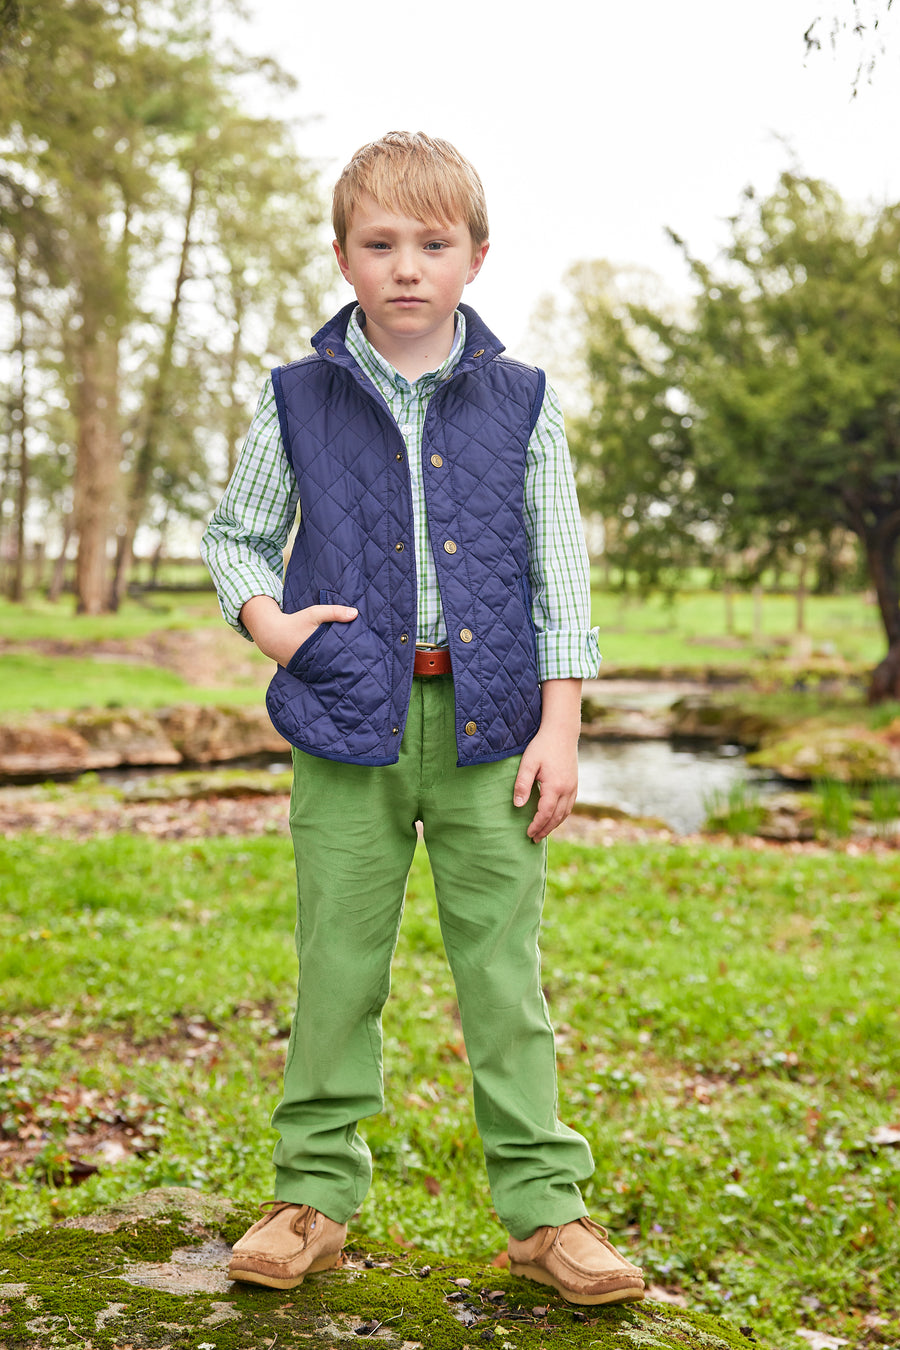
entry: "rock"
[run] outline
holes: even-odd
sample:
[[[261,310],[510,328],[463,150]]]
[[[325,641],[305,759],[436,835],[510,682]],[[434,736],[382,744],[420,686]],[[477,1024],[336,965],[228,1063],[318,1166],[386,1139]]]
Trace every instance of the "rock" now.
[[[67,719],[67,726],[81,737],[91,749],[92,767],[112,767],[122,765],[173,765],[181,763],[182,755],[171,742],[156,716],[153,712],[96,709],[75,713]]]
[[[861,727],[837,728],[808,724],[748,755],[748,764],[773,770],[784,778],[796,781],[828,779],[846,783],[870,783],[900,777],[900,747],[893,745],[884,737]]]
[[[671,708],[670,732],[672,736],[707,740],[717,744],[733,744],[754,748],[780,726],[774,719],[755,712],[747,712],[739,704],[712,702],[702,696],[688,695],[676,701]]]
[[[25,721],[0,724],[0,777],[9,779],[58,773],[75,773],[95,767],[90,747],[83,737],[71,728],[57,723],[41,721]]]
[[[815,839],[818,833],[818,818],[809,794],[793,793],[784,793],[760,798],[759,805],[763,816],[754,832],[760,837],[780,842],[807,841]]]
[[[156,714],[168,738],[186,761],[196,763],[219,762],[264,753],[283,753],[291,747],[273,727],[264,706],[210,706],[183,704],[167,709],[162,709]]]
[[[122,798],[129,803],[142,802],[198,801],[213,798],[238,798],[280,796],[290,794],[292,778],[290,767],[286,767],[283,771],[255,770],[240,771],[218,768],[195,772],[184,771],[180,773],[138,780],[122,787]]]
[[[20,1234],[0,1244],[0,1268],[5,1276],[0,1307],[0,1344],[7,1350],[44,1350],[53,1345],[89,1345],[95,1350],[233,1346],[248,1350],[305,1345],[331,1350],[369,1338],[393,1350],[419,1350],[439,1344],[447,1350],[464,1350],[474,1334],[455,1318],[445,1290],[463,1287],[477,1309],[480,1337],[495,1344],[514,1343],[523,1350],[547,1342],[612,1350],[646,1345],[665,1350],[745,1350],[748,1341],[738,1330],[712,1316],[656,1300],[575,1310],[540,1286],[541,1304],[535,1304],[536,1285],[496,1269],[461,1260],[431,1259],[440,1280],[418,1278],[419,1254],[387,1244],[350,1240],[343,1269],[310,1276],[296,1289],[280,1292],[231,1283],[226,1276],[229,1245],[257,1215],[230,1202],[179,1187],[165,1187],[139,1195],[103,1213],[68,1219],[49,1229]]]
[[[607,706],[600,705],[595,699],[585,701],[582,711],[582,736],[586,739],[611,741],[622,740],[665,740],[669,734],[670,719],[666,713],[653,713],[640,708]]]
[[[122,766],[174,766],[186,761],[200,764],[226,761],[262,754],[284,754],[289,745],[273,728],[264,706],[206,706],[187,704],[158,710],[114,709],[89,709],[67,714],[35,715],[0,724],[0,781],[72,774]]]

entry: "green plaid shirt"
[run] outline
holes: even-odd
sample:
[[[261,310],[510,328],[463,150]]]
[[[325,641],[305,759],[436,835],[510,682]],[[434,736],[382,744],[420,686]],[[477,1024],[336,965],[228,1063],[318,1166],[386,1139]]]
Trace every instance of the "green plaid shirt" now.
[[[597,630],[590,627],[589,570],[561,409],[555,393],[549,387],[527,449],[524,503],[540,679],[594,677],[600,661]],[[244,602],[260,593],[282,602],[283,553],[300,504],[298,486],[283,447],[271,379],[264,387],[235,471],[203,537],[203,555],[215,582],[224,618],[242,635],[250,637],[238,618]],[[430,545],[421,464],[422,435],[428,402],[437,386],[452,375],[465,345],[465,319],[458,312],[455,342],[444,364],[410,383],[370,346],[361,327],[358,307],[347,329],[346,347],[387,404],[406,443],[411,478],[418,585],[417,604],[417,643],[447,644],[438,581]]]

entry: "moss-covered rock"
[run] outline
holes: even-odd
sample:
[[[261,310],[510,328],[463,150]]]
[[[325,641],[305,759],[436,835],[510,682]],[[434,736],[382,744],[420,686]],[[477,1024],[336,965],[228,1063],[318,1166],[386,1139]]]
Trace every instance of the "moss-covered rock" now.
[[[790,780],[801,781],[829,779],[846,783],[869,783],[900,777],[900,750],[881,735],[860,727],[843,728],[806,724],[785,737],[774,740],[748,756],[748,764],[769,769]]]
[[[158,776],[128,784],[121,792],[125,800],[133,802],[162,802],[184,800],[202,800],[212,797],[231,797],[235,798],[284,795],[290,793],[292,776],[290,769],[279,772],[264,770],[230,770],[218,768],[210,770]]]
[[[182,755],[169,740],[153,711],[112,709],[90,709],[75,712],[66,719],[67,726],[81,737],[90,748],[91,767],[113,767],[121,765],[175,765],[181,763]]]
[[[188,763],[211,763],[266,753],[282,753],[291,748],[273,726],[263,705],[238,706],[222,705],[217,706],[181,704],[160,710],[155,714],[170,741]]]
[[[277,1345],[278,1350],[332,1350],[369,1339],[391,1350],[564,1350],[640,1350],[746,1350],[751,1342],[741,1332],[710,1316],[647,1299],[640,1303],[577,1310],[539,1286],[500,1270],[358,1239],[350,1242],[342,1269],[310,1277],[297,1289],[284,1292],[231,1283],[226,1272],[229,1246],[255,1216],[227,1202],[173,1186],[149,1192],[113,1210],[17,1236],[0,1245],[0,1350],[46,1350],[84,1346],[97,1350],[259,1350]]]
[[[748,712],[738,703],[713,701],[698,695],[688,695],[674,702],[671,709],[670,731],[673,736],[705,740],[717,744],[731,743],[747,747],[758,746],[764,738],[781,729],[777,719],[757,712]]]

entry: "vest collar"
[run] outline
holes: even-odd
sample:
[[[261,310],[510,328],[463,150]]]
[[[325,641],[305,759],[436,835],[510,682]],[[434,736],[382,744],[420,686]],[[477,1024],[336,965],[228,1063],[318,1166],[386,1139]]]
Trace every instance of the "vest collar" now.
[[[450,380],[462,373],[478,369],[505,350],[504,346],[485,324],[471,307],[460,304],[459,309],[466,319],[466,343],[462,354]],[[357,304],[355,300],[344,307],[312,337],[312,345],[320,357],[362,374],[355,360],[347,349],[345,340],[348,324]]]

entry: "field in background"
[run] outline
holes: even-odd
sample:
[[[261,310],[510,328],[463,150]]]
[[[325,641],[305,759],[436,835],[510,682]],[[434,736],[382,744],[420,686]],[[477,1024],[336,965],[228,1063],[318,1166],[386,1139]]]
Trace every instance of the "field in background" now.
[[[140,600],[129,599],[115,616],[77,617],[68,599],[54,606],[39,602],[23,607],[0,602],[0,715],[38,708],[121,705],[158,706],[181,701],[255,700],[272,667],[254,648],[231,633],[221,619],[215,597],[210,591],[149,593]],[[647,600],[594,590],[592,620],[600,629],[605,674],[617,668],[748,669],[793,658],[845,662],[861,672],[873,666],[884,654],[884,640],[875,608],[862,596],[809,597],[806,608],[806,632],[799,640],[794,632],[796,606],[793,595],[764,595],[761,605],[761,628],[755,632],[754,599],[745,593],[734,597],[734,633],[727,633],[724,597],[708,591],[685,592],[670,603],[656,596]],[[164,644],[148,641],[158,634],[168,635]]]
[[[727,631],[726,601],[721,593],[706,591],[681,592],[671,603],[661,596],[644,598],[594,589],[592,600],[592,622],[599,627],[604,660],[613,665],[726,666],[796,654],[837,658],[856,665],[873,666],[885,654],[886,642],[876,606],[862,595],[812,596],[806,599],[804,633],[796,633],[797,607],[794,595],[783,593],[764,594],[758,605],[750,593],[735,593],[732,599],[734,632]]]

